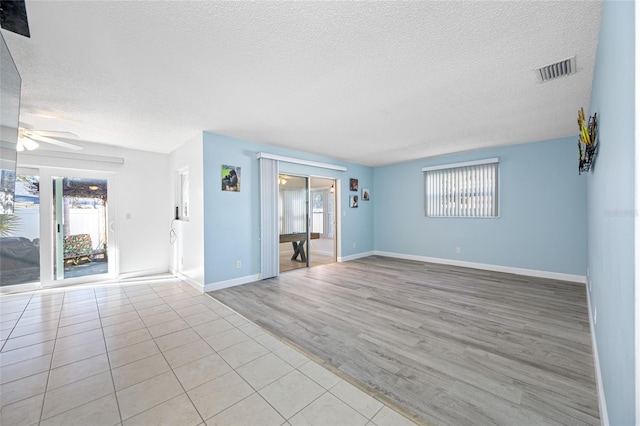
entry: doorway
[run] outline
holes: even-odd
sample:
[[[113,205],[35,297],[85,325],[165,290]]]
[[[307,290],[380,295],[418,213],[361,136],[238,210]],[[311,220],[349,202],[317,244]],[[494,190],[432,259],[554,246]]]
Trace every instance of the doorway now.
[[[115,175],[108,173],[84,172],[76,171],[65,173],[58,169],[18,168],[16,179],[16,209],[14,215],[0,215],[0,289],[14,290],[72,284],[113,278],[117,275],[115,249],[115,205],[112,201]]]
[[[335,180],[328,178],[309,177],[280,174],[278,179],[279,195],[279,232],[280,236],[279,253],[279,271],[283,272],[306,267],[312,267],[336,262],[336,255]]]
[[[279,210],[279,234],[280,238],[279,251],[279,268],[281,272],[309,266],[309,257],[307,253],[309,231],[308,196],[308,178],[284,174],[280,174],[278,178]]]
[[[54,228],[54,272],[53,276],[55,281],[65,279],[109,274],[109,266],[108,197],[109,187],[107,178],[65,176],[52,176],[53,218]]]

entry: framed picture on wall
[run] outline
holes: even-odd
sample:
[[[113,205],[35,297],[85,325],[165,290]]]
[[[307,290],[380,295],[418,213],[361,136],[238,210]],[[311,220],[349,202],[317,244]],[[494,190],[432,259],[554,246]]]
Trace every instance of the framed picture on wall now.
[[[222,179],[222,191],[232,191],[239,192],[241,187],[241,167],[236,166],[222,165],[222,171],[221,175]]]
[[[358,195],[350,195],[349,198],[349,207],[352,208],[357,208],[358,206]]]
[[[358,179],[350,178],[350,191],[354,191],[357,192],[358,190]]]
[[[363,188],[362,191],[362,201],[369,201],[370,199],[370,193],[369,189]]]

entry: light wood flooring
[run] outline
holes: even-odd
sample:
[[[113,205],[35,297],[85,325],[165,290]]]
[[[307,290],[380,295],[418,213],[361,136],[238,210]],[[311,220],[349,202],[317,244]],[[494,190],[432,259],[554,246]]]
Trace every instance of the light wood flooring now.
[[[211,295],[271,332],[289,341],[332,366],[346,378],[350,378],[384,401],[418,417],[422,423],[444,425],[485,425],[600,424],[589,327],[585,285],[442,265],[373,256],[355,261],[293,271],[276,278],[217,291]]]
[[[284,272],[307,267],[306,262],[300,262],[295,260],[291,260],[293,253],[293,249],[291,243],[280,243],[279,262],[279,268],[280,272]],[[312,267],[334,263],[335,259],[333,255],[327,254],[324,252],[318,252],[313,245],[309,254],[308,249],[305,245],[305,249],[309,258],[309,266]]]

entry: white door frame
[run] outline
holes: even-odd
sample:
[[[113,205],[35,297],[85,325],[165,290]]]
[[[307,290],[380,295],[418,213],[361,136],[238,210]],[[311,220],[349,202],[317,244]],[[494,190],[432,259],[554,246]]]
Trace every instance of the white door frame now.
[[[98,172],[75,169],[50,168],[40,167],[40,219],[41,273],[40,280],[41,286],[46,288],[71,285],[92,282],[114,280],[118,275],[119,265],[116,248],[117,234],[116,217],[116,201],[115,190],[117,182],[117,173],[101,171]],[[53,209],[53,193],[52,180],[53,176],[107,179],[107,221],[108,243],[107,247],[108,267],[109,272],[105,274],[94,275],[56,280],[54,276],[54,267],[55,261],[54,257],[56,240],[55,235]]]

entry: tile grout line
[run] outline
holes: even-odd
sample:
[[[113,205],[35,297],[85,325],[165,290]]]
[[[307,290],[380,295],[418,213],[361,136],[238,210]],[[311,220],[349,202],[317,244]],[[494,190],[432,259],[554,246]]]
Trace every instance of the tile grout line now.
[[[43,401],[42,402],[38,424],[42,422],[42,417],[44,414],[44,408],[47,397],[50,375],[51,377],[52,366],[56,347],[58,332],[60,327],[60,323],[62,319],[62,312],[64,305],[64,301],[66,297],[66,291],[62,291],[62,302],[60,306],[60,312],[58,318],[58,324],[55,335],[54,342],[51,354],[51,359],[49,365],[49,369],[44,389]]]
[[[90,401],[85,402],[75,407],[70,408],[59,413],[46,419],[40,419],[40,422],[59,415],[63,414],[81,407],[96,401],[104,397],[100,397]],[[56,390],[68,385],[70,385],[89,378],[94,377],[105,372],[99,372],[74,381],[66,384],[60,387],[52,390]],[[72,363],[65,364],[55,368],[58,368],[70,365],[76,362],[78,362],[95,357],[101,355],[99,354],[92,357],[86,358],[82,360],[75,361]],[[47,380],[47,386],[45,389],[45,399],[48,392],[48,381],[52,370],[50,367],[49,374]],[[96,308],[97,306],[97,299],[95,296],[95,287],[94,290],[94,298],[96,301]],[[84,332],[78,332],[80,333],[75,333],[65,337],[73,336],[75,334],[80,334]],[[41,416],[42,418],[43,413],[44,403],[43,399],[43,406]],[[62,308],[65,306],[63,301]],[[67,291],[64,291],[65,297]],[[75,315],[71,315],[68,317],[72,317]],[[54,344],[54,352],[55,350],[55,343]],[[106,343],[105,345],[105,352],[106,350]],[[52,355],[52,361],[53,359],[53,353]],[[82,313],[78,315],[83,315]],[[60,320],[63,318],[61,316]],[[88,322],[87,320],[83,322]],[[99,309],[98,314],[99,316]],[[56,339],[57,343],[57,336]],[[115,394],[115,387],[114,392]],[[81,324],[82,323],[76,323]]]
[[[145,326],[145,330],[149,333],[153,342],[158,350],[160,355],[161,355],[167,364],[174,377],[193,406],[196,410],[201,421],[203,422],[205,421],[202,416],[193,403],[187,392],[177,376],[172,366],[166,358],[163,351],[159,347],[156,341],[154,336],[149,332],[148,327],[142,318],[139,314],[138,310],[133,302],[130,302],[133,308],[136,312]],[[132,416],[125,420],[128,420],[142,414],[171,400],[177,397],[168,398],[169,399],[160,403],[150,407],[143,411]],[[155,289],[151,288],[158,297],[170,308],[172,312],[175,312],[181,319],[182,317],[175,310],[168,302],[166,302],[162,296],[158,295]],[[164,373],[161,373],[154,376],[131,385],[126,388],[120,390],[126,389],[132,386],[134,386],[147,380],[152,379]],[[141,359],[145,359],[158,354],[154,354]],[[121,414],[121,422],[124,423],[124,418],[123,420]],[[193,328],[187,323],[191,329]],[[116,394],[116,400],[117,398],[117,392]],[[157,337],[162,337],[161,335]],[[115,382],[114,387],[115,389]],[[171,322],[170,321],[165,322]],[[167,334],[173,334],[169,333]],[[160,305],[155,305],[158,306]],[[164,323],[159,323],[162,324]],[[158,324],[153,324],[156,325]],[[180,331],[182,330],[177,330]],[[133,361],[136,362],[138,361]],[[126,365],[128,364],[123,364]]]
[[[193,402],[191,398],[178,377],[173,367],[166,358],[163,351],[159,348],[155,339],[152,335],[152,339],[156,345],[160,353],[170,369],[181,388],[203,423],[207,423]],[[158,295],[171,309],[174,312],[183,320],[185,319],[170,305],[165,301],[163,296]],[[161,403],[144,411],[145,412],[149,410],[167,402],[165,401]],[[189,329],[193,331],[193,327],[185,321],[189,325]],[[204,341],[199,335],[198,333],[194,331],[198,337]],[[173,397],[168,400],[173,399],[177,397]],[[162,337],[161,335],[157,337]],[[139,413],[138,415],[143,413]]]
[[[107,347],[106,337],[104,333],[104,327],[102,322],[102,318],[99,306],[97,302],[97,295],[96,297],[96,306],[98,311],[98,315],[100,323],[100,327],[105,347],[105,353],[107,360],[109,371],[113,388],[114,397],[116,402],[116,406],[118,411],[118,415],[120,419],[120,424],[124,423],[123,422],[122,415],[119,402],[117,395],[117,389],[116,391],[115,381],[113,377],[113,371],[109,354],[108,345]],[[117,287],[123,292],[129,303],[131,303],[128,296],[121,285]]]
[[[33,293],[29,298],[29,299],[25,305],[25,306],[13,327],[12,327],[10,332],[0,348],[0,352],[1,354],[3,350],[7,343],[11,337],[11,335],[17,326],[18,323],[22,318],[28,306],[33,298]]]

